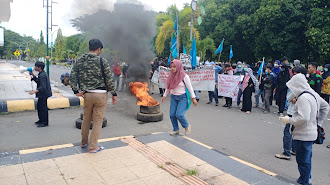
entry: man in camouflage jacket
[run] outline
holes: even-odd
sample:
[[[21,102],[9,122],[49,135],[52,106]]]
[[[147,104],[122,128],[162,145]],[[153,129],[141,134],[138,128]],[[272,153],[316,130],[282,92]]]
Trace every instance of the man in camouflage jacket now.
[[[102,129],[102,125],[107,103],[108,99],[108,95],[107,92],[111,92],[113,96],[112,99],[115,105],[117,101],[117,95],[115,91],[114,86],[112,79],[112,74],[109,63],[104,59],[99,56],[103,47],[103,45],[100,40],[96,39],[91,39],[89,42],[89,48],[90,52],[80,57],[77,62],[72,69],[70,76],[71,85],[72,89],[76,95],[84,97],[84,115],[83,122],[81,128],[81,132],[82,138],[81,147],[84,148],[88,146],[90,153],[95,153],[100,151],[104,148],[97,146],[98,142],[97,142]],[[93,126],[89,143],[88,141],[89,131],[92,119],[93,121]],[[101,66],[101,65],[103,65],[103,71]]]

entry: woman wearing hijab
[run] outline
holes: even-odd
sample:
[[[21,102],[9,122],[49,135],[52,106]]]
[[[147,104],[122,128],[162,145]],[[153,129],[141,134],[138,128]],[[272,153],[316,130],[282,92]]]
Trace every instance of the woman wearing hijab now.
[[[191,82],[189,76],[185,73],[180,60],[175,59],[170,63],[171,72],[167,79],[166,84],[166,89],[161,101],[163,102],[168,94],[171,93],[170,116],[171,121],[173,126],[173,131],[169,135],[179,135],[179,129],[178,122],[179,120],[183,128],[185,128],[185,133],[186,135],[190,134],[191,130],[191,125],[187,121],[184,115],[188,107],[188,99],[186,89],[188,89],[191,98],[194,105],[197,106],[197,103],[194,91],[192,87]]]
[[[326,64],[324,67],[324,73],[322,75],[323,81],[323,85],[321,90],[322,94],[321,94],[323,99],[329,103],[330,89],[330,73],[329,68],[330,70],[330,64]]]
[[[239,110],[248,114],[251,113],[252,105],[252,101],[251,96],[252,98],[252,93],[255,89],[255,92],[258,92],[259,87],[259,83],[258,81],[253,74],[253,72],[251,68],[248,68],[246,71],[245,76],[242,83],[243,100],[243,104],[242,109]]]
[[[244,67],[242,63],[243,62],[238,61],[240,62],[237,62],[237,64],[233,74],[236,75],[245,75],[245,72]],[[239,89],[237,99],[237,106],[239,106],[241,101],[242,91],[242,81],[239,86]]]

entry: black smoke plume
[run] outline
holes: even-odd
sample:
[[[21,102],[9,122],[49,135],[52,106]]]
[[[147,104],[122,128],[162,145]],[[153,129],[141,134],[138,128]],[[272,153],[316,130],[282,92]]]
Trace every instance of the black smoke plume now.
[[[137,1],[124,2],[118,1],[114,5],[114,9],[112,12],[103,10],[91,15],[86,15],[72,20],[73,25],[81,31],[91,33],[93,38],[99,38],[104,43],[105,47],[109,47],[113,51],[118,52],[118,58],[112,57],[113,61],[117,59],[125,62],[129,64],[128,75],[130,81],[147,81],[150,75],[150,63],[154,57],[154,53],[152,51],[152,41],[156,33],[155,21],[156,13],[154,12],[145,10],[143,5]]]

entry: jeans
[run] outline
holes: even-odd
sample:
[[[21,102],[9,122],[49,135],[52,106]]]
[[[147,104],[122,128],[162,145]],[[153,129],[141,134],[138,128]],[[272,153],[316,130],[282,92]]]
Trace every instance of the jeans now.
[[[240,104],[242,95],[243,95],[241,87],[238,92],[237,101],[237,106],[241,105]]]
[[[312,146],[314,141],[307,141],[293,140],[293,145],[296,151],[296,161],[298,165],[298,169],[300,174],[300,176],[297,181],[300,184],[305,185],[309,185],[311,181],[311,177],[312,157]]]
[[[256,95],[255,100],[256,106],[259,106],[259,97],[261,96],[262,101],[263,103],[263,107],[265,105],[264,96],[264,90],[263,89],[259,89],[259,91],[254,95]]]
[[[293,152],[294,150],[294,149],[292,145],[292,136],[290,132],[290,125],[291,127],[290,123],[287,123],[285,126],[284,130],[283,141],[283,148],[284,150],[283,155],[291,157],[291,152],[290,154],[291,148]]]
[[[215,90],[213,91],[208,91],[209,95],[209,102],[213,102],[213,98],[214,98],[217,105],[219,103],[218,96],[218,90],[215,85]]]
[[[194,92],[197,100],[201,99],[199,97],[199,93],[196,89]]]
[[[44,124],[48,125],[49,121],[48,112],[47,99],[49,98],[38,98],[37,107],[38,117],[40,122]]]
[[[286,97],[286,102],[285,102],[285,110],[288,110],[288,105],[289,105],[289,103]],[[287,95],[289,94],[290,91],[290,89],[287,90]],[[287,97],[287,96],[286,96]]]
[[[114,75],[113,78],[113,82],[116,83],[116,92],[118,90],[120,81],[120,77],[116,75]]]
[[[178,120],[179,120],[183,128],[187,128],[189,124],[188,123],[184,115],[186,111],[186,109],[188,105],[187,95],[186,94],[178,95],[173,95],[172,93],[171,97],[170,110],[170,117],[173,127],[173,131],[175,131],[179,130],[178,124]]]

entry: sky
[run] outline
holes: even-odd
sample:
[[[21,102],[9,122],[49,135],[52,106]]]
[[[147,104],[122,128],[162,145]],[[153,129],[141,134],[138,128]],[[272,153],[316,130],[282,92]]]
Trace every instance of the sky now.
[[[17,32],[22,35],[31,36],[35,38],[35,39],[39,39],[41,30],[42,30],[45,38],[46,28],[46,8],[43,8],[43,4],[43,0],[13,0],[13,3],[11,3],[11,17],[9,22],[1,22],[0,26],[4,27],[7,29]],[[90,14],[95,13],[99,8],[111,10],[115,1],[115,0],[52,0],[58,2],[53,4],[53,25],[57,25],[59,26],[54,26],[52,31],[49,31],[49,43],[51,40],[55,40],[58,28],[61,28],[64,36],[69,36],[78,33],[76,29],[72,27],[70,23],[70,19],[77,17],[85,13]],[[145,8],[154,10],[158,12],[161,11],[165,11],[171,5],[175,3],[179,9],[182,9],[184,3],[190,3],[192,0],[140,0],[141,3],[145,5]],[[135,1],[133,0],[116,0],[118,1]],[[44,0],[45,4],[47,0]],[[49,0],[50,5],[51,0]]]

